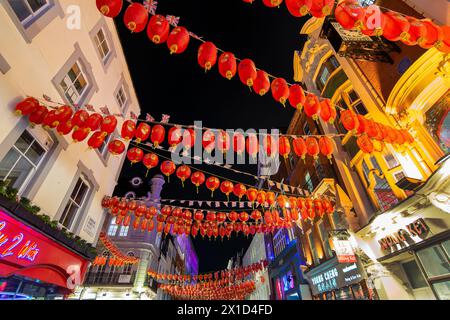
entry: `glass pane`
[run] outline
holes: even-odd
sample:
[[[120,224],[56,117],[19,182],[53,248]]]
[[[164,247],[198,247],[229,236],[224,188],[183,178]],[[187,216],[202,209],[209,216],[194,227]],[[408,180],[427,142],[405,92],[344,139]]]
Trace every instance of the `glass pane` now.
[[[97,34],[97,37],[99,41],[100,44],[105,38],[104,39],[104,34],[102,29],[101,28]]]
[[[446,240],[448,241],[444,241],[442,244],[443,247],[447,255],[447,257],[450,257],[450,240]]]
[[[80,73],[80,71],[77,63],[76,62],[68,72],[68,75],[71,81],[71,82],[75,81],[77,77]]]
[[[421,262],[426,273],[429,277],[433,277],[443,275],[450,274],[450,265],[448,259],[445,254],[443,250],[437,245],[435,246],[418,251],[417,254]]]
[[[10,185],[15,188],[18,189],[23,185],[31,172],[32,172],[34,168],[29,161],[22,157],[20,159],[14,167],[8,177],[11,181]]]
[[[440,300],[450,300],[450,281],[445,281],[443,282],[434,283],[433,285],[433,289],[434,288],[437,295]]]
[[[67,204],[62,216],[61,215],[60,223],[67,228],[70,228],[73,221],[77,213],[78,209],[78,208],[71,203],[73,202],[69,200],[68,204]]]
[[[366,108],[362,102],[357,102],[359,103],[356,103],[353,107],[356,112],[361,115],[366,115],[368,112]]]
[[[106,41],[103,41],[101,45],[103,50],[103,56],[106,56],[109,52],[109,48]]]
[[[27,0],[30,6],[34,13],[35,12],[37,11],[45,5],[47,4],[47,0]]]
[[[36,165],[37,165],[42,157],[45,153],[45,151],[38,143],[34,142],[28,151],[27,150],[26,156],[28,159]]]
[[[446,94],[443,95],[441,99],[425,113],[425,120],[424,125],[429,133],[445,154],[450,153],[450,143],[448,138],[450,127],[450,110],[449,106],[450,96],[450,90],[448,90]]]
[[[87,83],[83,75],[80,75],[77,80],[76,80],[74,84],[76,89],[77,89],[78,93],[82,93],[87,84]]]
[[[77,195],[74,199],[75,203],[81,206],[85,196],[88,190],[88,186],[83,182],[81,185]]]
[[[81,185],[82,185],[83,182],[81,178],[79,178],[75,186],[71,195],[71,198],[74,199],[75,199],[77,195]]]
[[[30,10],[24,2],[25,1],[19,0],[8,0],[9,3],[11,7],[20,21],[22,21],[32,14]]]
[[[1,180],[5,180],[9,172],[14,165],[16,163],[20,156],[18,152],[13,148],[12,148],[3,159],[0,163],[0,178]]]
[[[415,260],[413,260],[402,264],[403,268],[412,287],[414,289],[422,288],[427,286],[426,280],[424,278]]]
[[[24,131],[24,132],[16,142],[15,145],[21,152],[25,153],[25,152],[32,143],[34,140],[34,138],[26,131]]]

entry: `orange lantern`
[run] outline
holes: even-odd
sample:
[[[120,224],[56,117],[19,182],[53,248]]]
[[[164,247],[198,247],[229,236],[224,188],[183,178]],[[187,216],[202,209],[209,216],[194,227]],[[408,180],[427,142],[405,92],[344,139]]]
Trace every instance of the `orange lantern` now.
[[[333,150],[333,144],[332,140],[328,137],[326,136],[324,136],[319,139],[319,146],[321,154],[325,156],[331,161]]]
[[[123,3],[123,0],[96,0],[96,5],[98,9],[103,15],[112,18],[116,18],[114,17],[118,16],[121,11]]]
[[[213,149],[214,151],[215,145],[215,135],[213,131],[209,129],[203,133],[202,140],[202,145],[206,152],[211,153]]]
[[[217,60],[217,47],[211,42],[204,42],[199,48],[198,53],[198,57],[197,55],[199,65],[207,71],[208,71],[216,64]]]
[[[363,21],[365,14],[365,10],[359,5],[357,1],[347,0],[348,1],[343,1],[337,5],[336,9],[334,14],[336,19],[343,28],[348,30],[355,29],[363,29]]]
[[[420,47],[424,48],[425,49],[429,49],[433,47],[434,45],[439,44],[439,41],[442,40],[444,35],[442,29],[431,21],[432,20],[426,19],[424,19],[420,21],[422,21],[426,28],[426,32],[425,35],[424,40],[418,43]]]
[[[246,194],[247,190],[246,186],[240,183],[234,185],[233,192],[233,194],[241,200],[242,197]]]
[[[217,144],[219,151],[221,151],[223,153],[227,153],[230,148],[230,141],[229,136],[225,131],[221,130],[219,134]]]
[[[279,153],[286,159],[287,159],[291,150],[291,148],[290,143],[288,138],[284,136],[281,136],[279,139]]]
[[[261,96],[265,95],[267,93],[271,86],[270,80],[267,73],[265,71],[261,70],[257,70],[257,75],[253,85],[253,90],[258,94]]]
[[[297,84],[295,84],[289,87],[289,102],[292,107],[297,109],[301,111],[306,100],[306,97],[304,92],[301,86]]]
[[[440,27],[442,32],[442,37],[435,43],[435,47],[442,52],[446,53],[450,53],[450,26],[445,26],[445,25]]]
[[[128,160],[133,164],[139,162],[143,160],[144,154],[142,150],[138,148],[132,148],[128,150],[127,155]]]
[[[290,14],[296,17],[300,17],[304,16],[308,14],[312,6],[312,0],[286,0],[285,3]]]
[[[207,188],[211,191],[211,195],[212,197],[214,192],[220,185],[220,181],[217,177],[211,176],[206,180],[206,184]]]
[[[164,16],[160,15],[155,15],[151,17],[147,27],[147,35],[150,40],[154,43],[157,44],[161,44],[167,41],[168,36],[170,31],[170,26],[167,20]]]
[[[237,68],[237,64],[236,59],[233,53],[229,52],[223,52],[219,58],[219,62],[218,65],[219,69],[219,73],[224,77],[230,80],[233,78],[236,73]]]
[[[320,112],[320,116],[323,121],[328,123],[333,124],[337,114],[335,106],[331,104],[331,103],[330,99],[325,99],[320,102],[321,103]]]
[[[293,147],[294,151],[296,154],[298,156],[303,160],[305,161],[305,159],[307,152],[307,148],[305,140],[301,137],[300,137],[293,139]]]
[[[252,202],[252,205],[254,202],[257,198],[258,191],[257,190],[253,188],[249,188],[249,190],[248,188],[246,194],[248,201]]]
[[[374,151],[374,147],[372,142],[367,135],[362,135],[357,139],[357,143],[360,149],[365,153],[371,153]]]
[[[190,36],[188,31],[186,28],[182,27],[175,27],[170,33],[167,40],[167,45],[170,50],[171,55],[172,54],[180,54],[184,52],[187,48],[190,40]]]
[[[257,76],[257,72],[256,67],[254,63],[251,59],[244,59],[239,63],[238,67],[238,71],[239,77],[242,83],[250,87],[251,88],[252,87]]]
[[[368,121],[365,117],[359,114],[357,114],[358,123],[359,123],[358,127],[356,131],[357,134],[362,134],[366,132],[366,124]]]
[[[321,109],[321,105],[316,95],[309,93],[306,97],[306,99],[304,105],[304,111],[307,116],[312,118],[314,121],[318,120],[319,114]]]
[[[178,178],[182,181],[182,185],[184,188],[184,181],[190,177],[191,173],[191,171],[189,167],[185,165],[181,165],[183,166],[178,167],[177,171],[176,169],[176,174]]]
[[[350,110],[345,110],[343,111],[342,111],[340,116],[340,120],[346,130],[349,131],[355,132],[357,131],[359,126],[359,122],[358,118],[354,112]]]
[[[130,120],[125,120],[127,121],[124,121],[122,126],[121,133],[122,138],[126,140],[130,140],[134,137],[136,128],[136,124],[134,121]]]
[[[325,17],[331,13],[334,6],[334,0],[313,0],[310,12],[314,17],[319,18]]]
[[[289,97],[290,92],[289,87],[285,79],[281,78],[277,78],[272,81],[271,88],[272,95],[274,99],[278,102],[280,102],[284,107],[286,102]]]
[[[277,148],[278,148],[276,140],[274,138],[273,140],[271,135],[265,135],[263,141],[263,146],[266,152],[269,157],[273,154],[277,152]],[[275,140],[275,141],[271,141],[274,140]]]
[[[232,182],[227,180],[228,181],[223,181],[220,186],[220,190],[226,195],[228,200],[229,200],[229,195],[232,191],[233,193],[234,186]]]
[[[206,178],[205,179],[205,175],[201,172],[199,171],[195,171],[191,176],[191,182],[196,186],[197,192],[198,194],[198,187],[204,183]]]
[[[269,191],[265,193],[265,196],[267,204],[271,207],[274,205],[275,201],[275,194],[273,192]]]
[[[249,134],[246,140],[246,149],[248,154],[253,158],[255,157],[259,150],[259,143],[256,134]]]
[[[236,132],[235,132],[233,136],[233,149],[239,156],[243,154],[245,150],[245,138],[242,133]]]
[[[165,135],[165,128],[161,125],[158,124],[158,125],[153,126],[153,127],[151,131],[151,141],[155,147],[157,147],[164,141]]]
[[[374,149],[374,152],[381,152],[383,151],[385,146],[383,141],[376,140],[372,140],[373,145]]]
[[[427,29],[424,23],[421,21],[415,18],[411,17],[407,16],[409,17],[406,17],[410,25],[410,27],[408,31],[408,37],[401,38],[401,41],[405,44],[409,46],[411,46],[424,43],[427,30]]]
[[[189,129],[183,129],[182,134],[182,143],[185,148],[188,149],[192,148],[195,144],[195,133],[193,129],[191,128],[187,128]]]
[[[323,206],[322,205],[322,201],[320,199],[317,199],[313,200],[313,205],[315,213],[316,213],[321,217],[323,216],[324,212]]]
[[[410,27],[410,22],[403,16],[396,12],[392,11],[390,11],[381,14],[385,17],[385,23],[383,27],[383,36],[387,39],[391,41],[398,41],[402,39],[406,41],[408,40],[409,36],[408,32]]]
[[[122,154],[125,150],[125,146],[123,142],[119,140],[112,140],[108,145],[108,151],[112,154],[114,155],[118,155]]]
[[[139,143],[143,142],[147,140],[149,136],[151,131],[151,127],[147,123],[141,122],[138,126],[136,130],[135,129],[135,134],[136,142]]]
[[[318,159],[318,155],[320,151],[319,145],[315,137],[308,137],[305,142],[306,143],[307,153],[316,160]]]
[[[171,175],[175,172],[176,168],[175,164],[171,161],[170,160],[166,160],[161,164],[160,169],[163,174],[168,177],[168,181],[170,181],[170,175]]]
[[[284,1],[282,0],[263,0],[263,3],[265,6],[273,8],[273,7],[277,7]]]
[[[96,132],[95,131],[89,139],[88,142],[89,149],[97,149],[102,146],[105,140],[105,136],[99,131]]]
[[[148,18],[148,12],[146,8],[142,4],[138,3],[131,3],[126,10],[124,16],[124,22],[127,28],[132,32],[138,33],[144,30],[147,24]]]
[[[383,29],[386,22],[385,16],[381,14],[381,9],[377,6],[365,7],[365,15],[363,19],[363,27],[361,30],[362,33],[368,36],[375,36],[380,37],[383,33]]]
[[[148,153],[143,157],[143,161],[142,159],[144,165],[147,169],[146,178],[148,174],[148,171],[157,166],[159,162],[159,159],[157,155],[153,153]]]

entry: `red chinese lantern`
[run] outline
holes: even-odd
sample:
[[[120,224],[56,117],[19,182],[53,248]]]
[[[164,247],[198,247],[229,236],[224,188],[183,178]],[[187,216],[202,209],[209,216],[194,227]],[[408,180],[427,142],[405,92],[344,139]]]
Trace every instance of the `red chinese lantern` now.
[[[42,124],[44,128],[48,129],[51,128],[55,128],[58,124],[55,113],[56,113],[56,110],[52,110],[48,112],[45,117]]]
[[[25,116],[29,115],[35,111],[38,107],[40,102],[36,99],[31,97],[28,97],[17,104],[15,108],[15,113],[20,116]]]
[[[158,125],[153,126],[153,127],[151,131],[151,141],[155,147],[157,147],[164,141],[165,135],[165,128],[161,125],[158,124]]]
[[[215,145],[215,135],[213,131],[209,129],[203,133],[202,140],[202,145],[206,152],[211,153],[213,149],[214,151]]]
[[[228,200],[229,200],[229,194],[234,191],[233,190],[234,186],[232,182],[227,180],[228,181],[223,181],[220,186],[220,191],[226,195]]]
[[[403,16],[396,12],[392,11],[390,11],[381,14],[385,17],[385,23],[383,27],[383,36],[387,39],[391,41],[398,41],[402,39],[406,41],[409,37],[408,30],[409,32],[410,25],[409,21]]]
[[[360,149],[365,153],[371,153],[374,151],[374,147],[372,142],[367,135],[362,135],[357,139],[357,143]]]
[[[194,215],[194,220],[199,222],[203,220],[204,219],[204,215],[202,211],[201,210],[197,210]]]
[[[346,130],[349,131],[355,132],[357,131],[359,126],[359,122],[358,118],[354,112],[350,110],[345,110],[343,111],[342,111],[340,116],[340,120]]]
[[[274,205],[275,201],[275,194],[273,192],[269,191],[267,192],[266,193],[266,202],[271,208]]]
[[[290,143],[288,138],[284,136],[281,136],[279,139],[279,151],[280,155],[287,159],[291,150],[291,148]]]
[[[323,204],[322,206],[322,201],[320,199],[317,199],[313,200],[313,206],[315,213],[322,217],[324,213]]]
[[[332,102],[328,99],[321,100],[320,116],[323,121],[328,123],[333,124],[335,119],[336,119],[337,114],[335,106],[330,103]]]
[[[157,44],[161,44],[167,41],[168,36],[170,31],[170,26],[167,20],[164,16],[160,15],[155,15],[151,17],[147,27],[147,35],[150,40],[154,43]]]
[[[253,188],[249,188],[248,190],[247,188],[247,192],[246,194],[248,201],[252,202],[253,204],[254,202],[257,198],[258,191],[257,190]]]
[[[284,107],[286,102],[289,97],[290,92],[289,87],[285,79],[281,78],[276,78],[276,79],[272,81],[271,88],[272,95],[274,99],[278,102],[280,102]]]
[[[39,105],[38,105],[35,110],[29,116],[29,122],[33,125],[37,125],[42,124],[47,115],[48,111],[48,110],[45,106]]]
[[[239,215],[239,220],[244,223],[245,223],[249,220],[249,216],[247,212],[241,212]]]
[[[204,183],[206,178],[205,179],[205,175],[201,172],[199,171],[195,171],[191,176],[191,182],[196,186],[197,192],[198,194],[198,187]]]
[[[236,59],[233,53],[229,52],[223,52],[219,58],[219,62],[218,65],[219,69],[219,73],[224,77],[230,80],[235,76],[237,68],[237,64]]]
[[[304,92],[301,86],[297,84],[295,84],[290,87],[289,100],[290,105],[294,108],[299,109],[297,110],[302,110],[304,104],[306,100],[306,97]]]
[[[450,26],[445,26],[445,25],[440,27],[442,32],[442,36],[440,40],[439,40],[435,43],[435,47],[442,52],[446,53],[450,53]]]
[[[316,160],[318,159],[318,155],[320,151],[319,145],[315,137],[308,137],[305,142],[306,144],[307,149],[307,153]]]
[[[269,157],[273,155],[272,154],[276,153],[278,148],[276,140],[270,135],[265,135],[263,141],[263,146],[266,152]]]
[[[179,127],[173,127],[169,130],[168,135],[168,142],[171,147],[174,148],[182,141],[183,137],[182,132],[183,134],[183,129]]]
[[[168,177],[168,181],[170,181],[170,175],[171,175],[175,172],[176,168],[175,164],[171,161],[170,160],[166,160],[161,164],[160,169],[163,174]]]
[[[94,132],[89,139],[88,142],[89,149],[97,149],[102,146],[105,140],[105,136],[99,131],[95,132]]]
[[[219,223],[222,223],[226,221],[227,217],[225,213],[221,212],[217,213],[216,217],[216,221]]]
[[[258,221],[262,219],[262,213],[258,210],[254,210],[253,212],[252,210],[251,217],[252,219],[256,221]]]
[[[112,140],[108,145],[108,150],[111,154],[115,155],[119,155],[123,153],[125,150],[125,145],[122,141],[118,140]]]
[[[366,132],[366,124],[368,120],[363,116],[359,114],[357,114],[357,118],[359,123],[358,128],[356,131],[357,134],[362,134]]]
[[[313,0],[310,12],[314,17],[319,18],[325,17],[331,13],[334,6],[334,0]]]
[[[259,143],[256,134],[249,134],[246,140],[246,149],[248,154],[253,158],[255,157],[259,150]]]
[[[262,190],[261,190],[259,191],[258,192],[256,197],[256,201],[259,205],[264,206],[266,202],[266,192]]]
[[[304,111],[307,116],[312,118],[314,121],[318,120],[319,114],[321,109],[321,105],[319,101],[317,96],[311,93],[306,96],[306,99],[304,105]]]
[[[234,223],[235,222],[239,219],[239,214],[237,212],[233,211],[229,213],[228,218],[230,221]]]
[[[302,137],[299,137],[294,139],[292,145],[293,145],[293,149],[297,156],[298,156],[303,160],[305,161],[306,156],[307,152],[306,142],[305,141]]]
[[[127,28],[132,32],[138,33],[144,30],[147,24],[148,18],[148,12],[146,8],[142,4],[138,3],[133,3],[129,5],[124,14],[124,22]]]
[[[256,67],[254,63],[251,59],[244,59],[239,63],[238,67],[238,71],[239,77],[241,82],[251,88],[252,87],[257,76],[257,72]]]
[[[198,54],[198,62],[201,67],[205,69],[205,71],[208,71],[216,64],[217,60],[217,47],[211,42],[205,42],[199,47]]]
[[[211,176],[206,180],[206,184],[207,188],[211,191],[211,195],[212,197],[214,192],[220,185],[220,181],[217,177]]]
[[[106,116],[101,123],[100,130],[105,136],[113,133],[117,126],[117,120],[115,116],[111,115],[110,116]]]
[[[190,40],[190,37],[189,33],[187,29],[183,27],[176,27],[171,31],[167,40],[167,45],[170,50],[171,55],[172,54],[180,54],[184,52],[187,48]]]
[[[240,183],[234,185],[233,192],[233,194],[241,200],[242,197],[246,194],[247,190],[246,186]]]
[[[71,107],[69,106],[60,106],[55,112],[55,117],[58,124],[61,123],[66,122],[70,120],[73,114],[73,111]]]
[[[312,0],[286,0],[285,2],[288,10],[290,14],[296,17],[300,17],[304,16],[308,14],[312,6]]]
[[[405,142],[411,144],[415,142],[415,140],[413,136],[406,130],[400,130],[400,132],[403,136],[405,140]]]
[[[75,112],[73,116],[72,121],[74,126],[74,130],[76,130],[79,128],[84,128],[86,125],[87,119],[89,118],[89,114],[87,111],[83,110],[78,110],[80,111]]]
[[[325,156],[330,160],[330,164],[334,147],[333,146],[333,142],[329,137],[325,136],[324,136],[319,139],[319,143],[320,153]]]
[[[86,128],[88,128],[92,131],[95,131],[99,129],[103,121],[103,117],[99,114],[98,113],[94,113],[90,115],[86,121],[86,125],[85,123]]]
[[[230,140],[229,136],[225,131],[221,130],[219,134],[217,144],[219,151],[221,151],[223,153],[227,153],[230,148]]]
[[[431,21],[432,20],[426,19],[424,19],[420,21],[422,21],[426,28],[426,33],[424,39],[424,40],[419,43],[418,42],[419,46],[425,49],[429,49],[434,46],[434,45],[439,43],[440,40],[442,40],[444,35],[442,29]]]
[[[71,120],[68,120],[68,121],[60,123],[57,128],[57,132],[62,135],[66,135],[70,133],[71,132],[73,128],[73,124]]]
[[[282,0],[263,0],[263,2],[265,6],[273,8],[273,7],[277,7],[284,1]]]
[[[148,153],[147,155],[146,153],[142,160],[144,165],[147,169],[146,178],[148,174],[148,171],[157,166],[159,162],[159,159],[157,155],[153,153]]]
[[[177,171],[176,169],[176,174],[178,178],[182,181],[182,185],[184,188],[184,181],[190,177],[191,173],[191,171],[189,167],[185,165],[181,165],[183,166],[178,167]]]
[[[90,132],[90,129],[86,128],[80,128],[76,130],[72,133],[72,136],[73,142],[80,142],[86,139]]]
[[[335,10],[335,18],[343,28],[348,30],[355,29],[363,29],[363,22],[365,15],[365,10],[359,5],[357,1],[349,1],[344,1],[338,4]]]
[[[187,128],[189,129],[183,129],[182,142],[183,146],[187,149],[188,149],[192,148],[195,144],[195,133],[193,129],[191,128]]]
[[[386,22],[385,16],[381,14],[381,9],[377,6],[365,7],[365,15],[363,19],[363,27],[361,30],[362,33],[368,36],[375,36],[380,37],[383,33],[383,29]]]
[[[407,16],[409,17],[406,17],[410,25],[410,27],[408,31],[408,37],[401,38],[401,41],[405,44],[409,46],[411,46],[424,43],[427,30],[427,29],[424,23],[421,21],[415,18],[411,17]]]
[[[141,122],[138,126],[136,130],[135,129],[135,134],[136,142],[139,143],[143,142],[147,140],[151,132],[151,127],[147,123]]]
[[[265,95],[267,93],[271,86],[270,80],[267,73],[265,71],[261,70],[257,70],[257,75],[255,80],[253,84],[253,90],[258,94],[261,96]]]
[[[132,148],[128,150],[127,155],[128,160],[133,164],[138,162],[142,161],[143,157],[144,157],[144,153],[141,149],[137,148]]]
[[[96,5],[98,9],[103,15],[108,17],[110,18],[114,18],[119,15],[120,12],[122,8],[123,2],[123,0],[96,0]]]
[[[126,140],[130,140],[134,137],[136,128],[136,124],[134,121],[130,120],[125,120],[127,121],[124,121],[122,126],[121,133],[122,138]]]

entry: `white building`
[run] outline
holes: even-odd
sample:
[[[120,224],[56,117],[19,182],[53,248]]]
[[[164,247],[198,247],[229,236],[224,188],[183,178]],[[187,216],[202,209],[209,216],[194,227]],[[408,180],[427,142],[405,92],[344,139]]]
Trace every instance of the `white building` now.
[[[61,103],[83,105],[89,104],[98,109],[106,105],[112,114],[122,114],[128,117],[130,112],[141,113],[118,35],[113,20],[104,18],[95,7],[95,1],[65,0],[46,0],[40,1],[17,0],[0,2],[0,102],[4,111],[0,120],[0,181],[10,181],[10,186],[19,190],[19,195],[29,199],[62,228],[66,229],[87,242],[95,245],[106,215],[101,206],[101,200],[106,195],[111,195],[116,184],[125,156],[112,156],[107,152],[106,142],[100,150],[88,150],[86,142],[71,143],[71,136],[62,136],[51,130],[45,130],[40,126],[31,128],[26,117],[17,117],[14,113],[15,105],[27,96],[42,98],[44,94]],[[113,136],[117,136],[123,119],[118,117],[118,126]],[[1,278],[15,273],[0,274]],[[83,265],[83,271],[88,265]]]
[[[260,262],[267,259],[266,251],[265,247],[264,234],[255,234],[251,243],[249,247],[245,253],[243,257],[243,267],[248,266]],[[256,289],[248,298],[248,300],[270,300],[270,284],[268,271],[267,267],[265,270],[261,270],[254,274],[253,279],[256,284]]]

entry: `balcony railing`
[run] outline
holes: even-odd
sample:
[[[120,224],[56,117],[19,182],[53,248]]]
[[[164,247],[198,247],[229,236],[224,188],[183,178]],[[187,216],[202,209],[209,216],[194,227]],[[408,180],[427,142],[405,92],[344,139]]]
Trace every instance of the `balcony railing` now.
[[[99,285],[122,286],[128,286],[133,284],[136,276],[136,272],[132,272],[131,274],[125,274],[122,272],[105,272],[89,271],[86,277],[84,284],[87,285]]]

